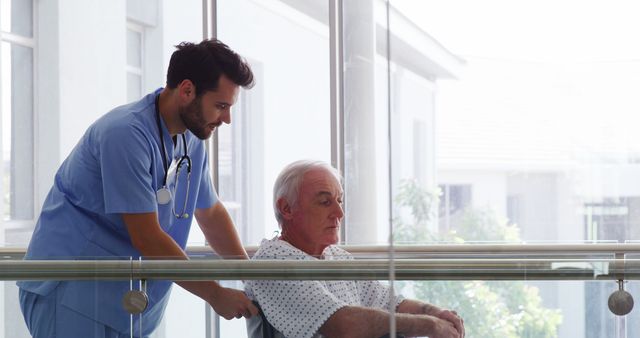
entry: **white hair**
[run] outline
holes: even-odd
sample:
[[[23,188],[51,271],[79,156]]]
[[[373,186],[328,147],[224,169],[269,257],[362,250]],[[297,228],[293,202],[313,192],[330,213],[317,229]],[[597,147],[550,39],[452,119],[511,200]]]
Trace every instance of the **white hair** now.
[[[337,181],[341,183],[341,176],[338,170],[334,168],[326,162],[314,160],[300,160],[287,165],[281,172],[275,182],[273,192],[273,205],[275,216],[280,227],[283,225],[284,219],[278,208],[278,200],[283,198],[287,201],[289,205],[293,207],[297,202],[300,186],[305,173],[314,169],[324,169],[333,174]]]

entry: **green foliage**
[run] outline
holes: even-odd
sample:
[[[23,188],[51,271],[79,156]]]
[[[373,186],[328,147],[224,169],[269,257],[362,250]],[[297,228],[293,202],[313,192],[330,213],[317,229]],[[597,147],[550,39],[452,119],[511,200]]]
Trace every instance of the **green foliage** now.
[[[409,208],[415,221],[415,225],[422,225],[431,220],[434,215],[432,206],[438,202],[439,196],[441,193],[439,190],[435,192],[430,192],[421,188],[415,180],[406,180],[399,186],[399,192],[396,198],[397,205],[401,206],[405,206]]]
[[[562,321],[560,310],[544,308],[537,288],[518,281],[498,282],[472,281],[435,281],[433,282],[409,282],[399,283],[400,289],[409,294],[413,293],[418,298],[446,308],[454,309],[464,318],[467,337],[500,338],[544,338],[557,337],[557,330]],[[434,211],[439,194],[428,192],[421,188],[413,181],[405,181],[401,185],[395,201],[398,208],[394,222],[395,231],[394,238],[399,242],[423,243],[434,242],[497,241],[519,241],[519,228],[515,225],[509,225],[506,219],[491,210],[464,210],[455,228],[446,233],[439,233],[429,230],[429,222],[433,221]]]
[[[496,213],[492,210],[488,209],[478,209],[480,210],[465,209],[457,231],[459,237],[466,241],[488,241],[497,242],[501,241],[514,242],[520,241],[519,228],[515,225],[509,225],[507,220]]]

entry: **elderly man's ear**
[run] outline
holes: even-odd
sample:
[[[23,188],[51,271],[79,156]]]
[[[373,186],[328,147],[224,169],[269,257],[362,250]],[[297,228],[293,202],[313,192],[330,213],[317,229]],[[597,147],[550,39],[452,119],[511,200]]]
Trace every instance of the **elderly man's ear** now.
[[[289,203],[288,202],[285,198],[279,198],[277,202],[277,207],[279,211],[281,216],[286,220],[291,220],[293,217],[292,209]]]

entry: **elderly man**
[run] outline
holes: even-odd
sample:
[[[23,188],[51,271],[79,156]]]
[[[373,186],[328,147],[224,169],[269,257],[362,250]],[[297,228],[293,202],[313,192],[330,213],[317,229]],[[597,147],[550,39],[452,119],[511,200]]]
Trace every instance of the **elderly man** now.
[[[286,337],[304,338],[313,337],[379,337],[389,333],[389,313],[386,309],[389,302],[389,288],[376,281],[292,281],[247,281],[246,288],[248,295],[259,303],[268,322]],[[287,166],[277,178],[274,188],[274,211],[282,231],[280,236],[270,240],[264,240],[252,259],[283,259],[306,260],[329,259],[352,259],[349,253],[334,245],[339,241],[340,223],[343,216],[340,176],[335,169],[323,162],[309,161],[298,161]],[[432,338],[464,338],[464,322],[455,312],[422,302],[397,296],[395,300],[396,331],[407,336],[428,336]],[[247,324],[250,332],[254,327],[251,321]]]

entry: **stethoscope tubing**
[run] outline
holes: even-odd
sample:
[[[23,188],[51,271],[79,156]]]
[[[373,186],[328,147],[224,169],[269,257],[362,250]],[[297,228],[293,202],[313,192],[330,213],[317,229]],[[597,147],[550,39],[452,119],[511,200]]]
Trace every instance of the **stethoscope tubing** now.
[[[167,182],[169,170],[169,166],[166,151],[160,118],[159,103],[159,93],[155,99],[155,115],[158,128],[161,145],[161,149],[164,173],[163,176],[162,188],[158,190],[157,194],[159,197],[164,189],[168,193]],[[191,159],[188,154],[188,148],[185,135],[183,132],[181,135],[183,145],[184,155],[183,154],[177,162],[177,173],[185,160],[187,163],[187,179],[186,194],[183,207],[183,211],[180,215],[175,212],[175,200],[174,203],[173,212],[176,218],[188,218],[188,214],[185,213],[187,204],[190,187],[191,164]],[[165,204],[169,202],[171,198],[169,192],[169,197],[170,199],[164,202],[158,197],[160,204]],[[180,180],[176,180],[176,190],[177,192],[178,181]]]

